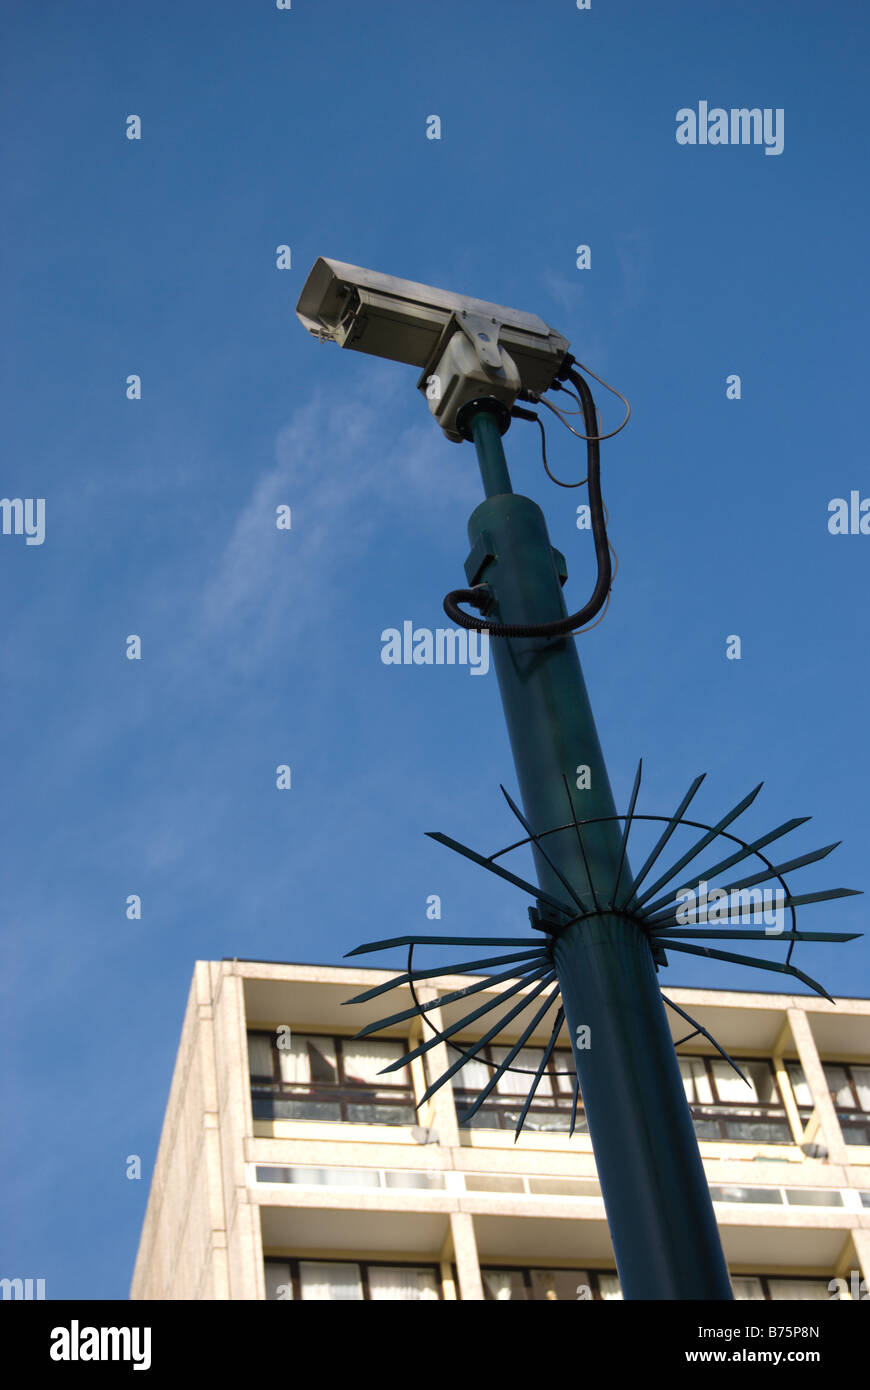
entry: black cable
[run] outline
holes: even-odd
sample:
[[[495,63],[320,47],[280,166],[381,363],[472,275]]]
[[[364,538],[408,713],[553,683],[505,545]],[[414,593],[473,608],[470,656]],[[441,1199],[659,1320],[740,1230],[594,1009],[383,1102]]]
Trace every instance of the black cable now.
[[[597,580],[591,597],[582,609],[561,619],[535,625],[500,624],[473,617],[458,607],[459,603],[465,603],[484,610],[493,597],[491,591],[485,583],[474,588],[453,591],[444,598],[444,611],[453,622],[468,630],[487,631],[494,637],[547,637],[564,636],[583,626],[598,614],[607,600],[612,576],[605,515],[600,483],[600,460],[595,403],[590,389],[584,378],[574,370],[575,359],[568,355],[558,373],[560,379],[569,378],[577,389],[582,407],[587,439],[587,463],[590,513],[597,565]]]
[[[542,462],[547,475],[553,483],[561,487],[569,489],[585,485],[588,481],[587,477],[575,482],[566,482],[557,478],[550,469],[547,455],[545,426],[539,416],[535,415],[531,412],[527,413],[539,427],[541,435]]]

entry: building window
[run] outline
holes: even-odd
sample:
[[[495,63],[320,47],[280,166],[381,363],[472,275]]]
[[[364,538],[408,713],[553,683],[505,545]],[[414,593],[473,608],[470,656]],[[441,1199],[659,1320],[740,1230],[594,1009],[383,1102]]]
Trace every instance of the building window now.
[[[615,1273],[576,1269],[559,1269],[486,1266],[481,1268],[485,1300],[490,1301],[516,1300],[535,1301],[574,1300],[606,1301],[623,1298],[618,1278]],[[749,1276],[733,1276],[731,1281],[735,1300],[794,1300],[827,1301],[832,1297],[827,1279],[808,1279],[753,1275]]]
[[[723,1058],[680,1056],[679,1063],[685,1092],[692,1116],[696,1135],[699,1139],[751,1143],[794,1143],[771,1061],[767,1059],[736,1059],[750,1085],[743,1080]]]
[[[442,1190],[445,1186],[443,1173],[417,1170],[390,1170],[371,1168],[296,1166],[272,1166],[256,1165],[255,1174],[257,1183],[285,1183],[306,1186],[325,1186],[363,1188],[380,1188],[420,1190]]]
[[[827,1279],[816,1279],[785,1278],[764,1276],[732,1276],[731,1281],[735,1300],[758,1300],[779,1301],[783,1300],[828,1301],[833,1296]]]
[[[809,1187],[793,1188],[728,1185],[710,1185],[710,1191],[713,1202],[733,1202],[743,1204],[750,1203],[799,1206],[844,1207],[843,1198],[840,1190]]]
[[[277,1046],[277,1034],[252,1030],[247,1035],[254,1119],[285,1119],[395,1125],[414,1125],[416,1121],[410,1077],[406,1066],[381,1078],[379,1070],[402,1056],[408,1050],[404,1042],[359,1040],[310,1034],[293,1034],[286,1045]]]
[[[522,1301],[605,1301],[623,1298],[616,1274],[578,1269],[564,1269],[482,1266],[481,1271],[485,1301],[517,1300]]]
[[[569,1133],[573,1101],[575,1068],[571,1049],[554,1049],[536,1090],[535,1098],[524,1122],[524,1131]],[[468,1128],[496,1128],[514,1131],[541,1058],[542,1051],[531,1048],[520,1051],[510,1065],[527,1073],[508,1071],[499,1080],[494,1091],[468,1124]],[[458,1115],[464,1113],[491,1079],[494,1069],[510,1051],[509,1047],[488,1046],[482,1049],[476,1058],[460,1068],[453,1078],[454,1095]],[[578,1104],[575,1132],[584,1133],[588,1131],[581,1100]]]
[[[285,1260],[266,1258],[265,1263],[266,1298],[271,1300],[356,1301],[432,1301],[442,1297],[438,1267],[434,1265],[398,1265],[372,1261],[334,1261],[295,1259]]]
[[[846,1145],[870,1145],[870,1066],[863,1065],[824,1062],[823,1069]],[[812,1094],[799,1062],[788,1062],[786,1066],[802,1122],[806,1125],[813,1112]]]

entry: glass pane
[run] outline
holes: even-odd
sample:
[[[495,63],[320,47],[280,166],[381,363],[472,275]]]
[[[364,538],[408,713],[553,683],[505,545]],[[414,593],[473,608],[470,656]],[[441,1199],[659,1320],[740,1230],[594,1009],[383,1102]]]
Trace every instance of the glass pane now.
[[[273,1054],[271,1044],[271,1035],[267,1034],[249,1033],[248,1038],[249,1067],[250,1075],[271,1078],[273,1074]]]
[[[719,1126],[715,1120],[693,1117],[693,1125],[695,1134],[698,1139],[717,1140],[721,1138]]]
[[[604,1300],[622,1300],[623,1296],[617,1275],[598,1274],[598,1281],[600,1297]]]
[[[731,1281],[735,1300],[763,1300],[765,1296],[761,1280],[756,1277],[740,1277],[734,1276]]]
[[[387,1085],[408,1085],[407,1067],[379,1076],[382,1069],[402,1057],[408,1049],[402,1042],[375,1042],[365,1039],[358,1041],[346,1040],[343,1045],[344,1073],[347,1082],[352,1083]]]
[[[803,1188],[801,1189],[786,1189],[786,1199],[789,1205],[809,1206],[842,1207],[844,1203],[840,1191]]]
[[[546,1109],[533,1104],[524,1120],[523,1131],[546,1133],[567,1133],[570,1129],[570,1111],[558,1111]],[[515,1130],[520,1114],[520,1110],[509,1110],[504,1112],[505,1128]],[[586,1132],[583,1113],[579,1110],[574,1133]]]
[[[855,1102],[845,1067],[826,1063],[823,1068],[828,1085],[835,1100],[835,1104],[843,1108],[855,1108]]]
[[[498,1112],[485,1105],[482,1109],[475,1114],[470,1120],[462,1122],[461,1129],[487,1129],[491,1130],[502,1128]],[[516,1120],[513,1121],[515,1128]]]
[[[287,1169],[289,1176],[287,1180],[294,1183],[308,1186],[315,1185],[370,1188],[381,1186],[380,1171],[375,1169],[328,1168],[309,1166],[294,1166]]]
[[[299,1261],[301,1296],[303,1300],[335,1301],[362,1300],[364,1295],[359,1266],[357,1264],[307,1261]]]
[[[813,1099],[811,1091],[799,1063],[795,1062],[787,1062],[786,1068],[792,1087],[797,1105],[804,1107],[813,1107]]]
[[[465,1182],[467,1192],[523,1193],[525,1189],[522,1177],[502,1174],[466,1174]]]
[[[788,1144],[793,1142],[791,1132],[786,1120],[746,1116],[738,1118],[726,1118],[724,1122],[725,1138],[730,1141],[762,1143],[779,1143]]]
[[[260,1118],[336,1122],[341,1120],[340,1106],[336,1103],[318,1102],[301,1099],[297,1100],[284,1097],[257,1097],[253,1103],[253,1118]]]
[[[482,1090],[488,1082],[492,1074],[492,1069],[476,1059],[474,1059],[464,1064],[454,1075],[453,1082],[454,1088],[476,1092]],[[457,1059],[458,1054],[450,1053],[451,1064]]]
[[[679,1064],[687,1101],[691,1104],[698,1104],[711,1103],[713,1099],[712,1092],[707,1075],[704,1061],[696,1058],[679,1058]]]
[[[747,1063],[740,1061],[741,1068],[747,1076],[750,1082],[749,1087],[726,1062],[719,1060],[711,1064],[719,1100],[723,1102],[746,1103],[759,1099],[754,1084],[754,1079]]]
[[[268,1260],[264,1266],[266,1291],[266,1300],[292,1300],[293,1294],[289,1262]]]
[[[851,1066],[852,1077],[856,1087],[861,1108],[866,1111],[870,1112],[870,1067]]]
[[[257,1165],[255,1170],[256,1180],[259,1183],[266,1183],[287,1182],[291,1181],[290,1172],[291,1170],[285,1167]]]
[[[424,1301],[438,1298],[438,1288],[434,1271],[407,1266],[370,1266],[368,1272],[369,1293],[372,1300]]]
[[[554,1049],[548,1069],[554,1071],[559,1074],[555,1077],[556,1089],[558,1094],[572,1097],[573,1092],[576,1070],[573,1054],[569,1049]]]
[[[580,1298],[590,1298],[591,1284],[589,1274],[581,1270],[530,1270],[532,1289],[532,1298],[536,1301],[576,1301]],[[578,1295],[578,1287],[581,1291]]]
[[[499,1271],[482,1268],[481,1272],[486,1300],[494,1301],[517,1300],[526,1300],[526,1292],[522,1274],[518,1271]]]
[[[533,1080],[533,1075],[526,1075],[507,1072],[497,1083],[496,1092],[504,1094],[526,1096]],[[543,1054],[543,1049],[523,1048],[510,1063],[511,1068],[519,1068],[534,1073],[539,1065]],[[552,1082],[546,1070],[537,1085],[536,1097],[546,1098],[552,1095]],[[510,1047],[493,1047],[492,1052],[493,1060],[498,1064],[508,1055]]]
[[[288,1044],[277,1049],[280,1077],[286,1083],[335,1085],[337,1080],[337,1072],[335,1050],[331,1039],[319,1037],[309,1037],[292,1034]]]
[[[384,1175],[387,1188],[410,1189],[424,1189],[435,1190],[444,1188],[445,1182],[443,1174],[436,1172],[387,1171]]]
[[[771,1300],[796,1300],[829,1301],[831,1294],[826,1281],[787,1279],[768,1279],[768,1286]]]
[[[783,1201],[782,1195],[778,1187],[748,1187],[732,1185],[711,1185],[710,1191],[713,1201],[727,1202],[771,1204],[781,1205]]]
[[[418,1122],[412,1106],[347,1103],[347,1118],[349,1122],[382,1125],[414,1125]]]
[[[531,1178],[527,1179],[530,1194],[569,1196],[601,1198],[601,1191],[599,1183],[592,1179],[574,1179],[565,1177],[549,1178]]]
[[[750,1083],[748,1086],[725,1060],[717,1060],[710,1063],[720,1100],[732,1103],[745,1104],[754,1100],[766,1104],[779,1104],[780,1100],[776,1087],[774,1074],[769,1063],[762,1061],[749,1061],[739,1060],[738,1064]]]

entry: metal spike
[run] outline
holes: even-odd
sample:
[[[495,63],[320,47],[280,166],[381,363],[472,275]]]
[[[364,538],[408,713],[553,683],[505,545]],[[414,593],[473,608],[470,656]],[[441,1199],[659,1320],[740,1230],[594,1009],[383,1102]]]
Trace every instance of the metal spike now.
[[[579,1078],[575,1073],[575,1078],[570,1127],[569,1134],[569,1138],[573,1137],[575,1128],[579,1096]]]
[[[479,1040],[470,1046],[466,1053],[450,1066],[446,1072],[429,1086],[417,1105],[422,1105],[427,1100],[471,1058],[475,1057],[479,1050],[497,1036],[508,1023],[528,1006],[556,976],[554,970],[539,981],[529,995],[522,999]],[[448,1036],[447,1031],[443,1036]]]
[[[786,910],[816,902],[827,901],[848,896],[860,895],[863,890],[832,889],[808,894],[787,896],[780,902],[776,904],[777,910]],[[682,926],[691,925],[679,921],[675,912],[670,910],[653,918],[644,919],[644,926],[651,931],[660,926]],[[738,919],[761,910],[759,904],[747,903],[729,910],[727,920]]]
[[[833,1003],[835,1002],[823,987],[795,966],[784,963],[767,961],[710,948],[694,946],[681,942],[671,942],[670,949],[672,950],[754,967],[774,972],[793,975],[807,984],[816,992]]]
[[[447,1028],[440,1035],[427,1040],[395,1062],[382,1069],[382,1073],[401,1069],[416,1058],[429,1050],[439,1042],[462,1030],[516,994],[527,985],[528,981],[523,979],[500,994],[490,1001]],[[550,971],[544,978],[540,987],[555,976],[555,972]],[[537,987],[535,993],[540,992]]]
[[[842,842],[836,842],[817,850],[800,856],[778,865],[766,865],[740,880],[721,886],[721,890],[728,893],[754,887],[772,878],[781,877],[793,871],[819,861],[828,856]],[[663,906],[687,891],[694,891],[691,885],[685,885],[664,896],[646,909],[645,916],[650,917]],[[697,881],[711,883],[711,878],[699,873]]]
[[[470,1120],[489,1096],[499,1080],[526,1043],[534,1030],[549,1010],[559,994],[559,987],[557,983],[524,1030],[519,1040],[511,1047],[506,1056],[498,1066],[471,1106],[463,1115],[458,1117],[458,1123],[463,1124]]]
[[[592,895],[594,907],[597,913],[600,908],[593,879],[591,875],[580,828],[580,823],[577,817],[567,778],[563,772],[562,777],[571,810],[573,822],[583,863],[587,882]]]
[[[504,786],[500,784],[500,788],[511,810],[532,840],[539,852],[564,886],[572,899],[583,914],[586,910],[585,906],[570,883],[550,857],[524,816],[512,799]]]
[[[760,783],[714,826],[703,835],[675,864],[638,898],[635,899],[633,909],[636,913],[650,897],[668,882],[678,875],[686,865],[694,858],[753,803],[764,784]]]
[[[551,1034],[532,1082],[517,1123],[514,1142],[516,1143],[522,1130],[526,1117],[531,1106],[541,1078],[553,1052],[558,1035],[563,1025],[565,1018],[564,1008],[560,1006],[556,1014]]]
[[[771,942],[790,941],[821,941],[846,942],[860,937],[863,933],[844,933],[785,931],[777,933],[763,930],[668,928],[656,930],[654,936],[658,939],[663,937],[667,940],[685,938],[762,940]]]
[[[676,829],[684,813],[706,776],[703,772],[695,779],[674,813],[635,879],[630,892],[619,906],[621,910],[626,910],[635,899],[638,888],[658,858]]]
[[[363,944],[344,954],[345,958],[393,947],[432,945],[499,946],[522,945],[530,945],[530,938],[511,938],[503,937],[485,938],[465,936],[404,936]]]
[[[839,841],[820,849],[801,855],[786,862],[767,868],[736,882],[726,885],[726,892],[737,891],[756,886],[773,877],[781,877],[798,869],[820,861],[825,858],[843,842]]]
[[[741,845],[739,849],[708,869],[698,873],[697,880],[712,881],[719,875],[799,826],[808,822],[811,817],[801,817],[791,819],[747,845]],[[686,884],[666,895],[656,903],[648,905],[647,912],[653,913],[679,893],[691,889],[692,884]]]
[[[639,762],[623,830],[621,848],[616,879],[611,897],[613,904],[617,899],[620,880],[626,857],[627,845],[633,817],[641,783],[642,773],[642,758]]]
[[[516,875],[480,855],[462,844],[439,832],[425,832],[429,837],[443,844],[523,890],[538,900],[545,902],[569,918],[574,914],[572,908]]]
[[[750,1085],[748,1079],[736,1063],[724,1050],[712,1035],[700,1024],[679,1006],[662,994],[663,1001],[686,1021],[692,1024],[696,1031],[702,1035],[713,1045],[723,1058],[727,1061],[746,1084]]]
[[[525,960],[539,960],[545,963],[550,958],[534,943],[530,943],[530,948],[524,952],[463,962],[452,962],[448,965],[406,972],[389,981],[379,984],[344,1002],[349,1005],[364,1003],[399,986],[422,979],[436,978],[443,975],[468,973],[473,970]]]
[[[787,896],[783,905],[787,907],[796,907],[818,902],[832,900],[849,896],[863,895],[863,890],[853,890],[842,888],[838,888],[807,894]]]
[[[528,966],[508,970],[429,1001],[424,1002],[364,1028],[354,1036],[359,1039],[379,1030],[408,1020],[445,1005],[454,1003],[499,983],[522,976],[526,978],[535,978],[535,973],[528,970]],[[542,961],[548,959],[542,956]]]

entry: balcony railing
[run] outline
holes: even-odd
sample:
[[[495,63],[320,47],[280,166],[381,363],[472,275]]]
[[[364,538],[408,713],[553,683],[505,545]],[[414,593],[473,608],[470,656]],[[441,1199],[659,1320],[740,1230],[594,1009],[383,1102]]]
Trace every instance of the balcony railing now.
[[[253,1030],[248,1033],[248,1043],[253,1119],[341,1122],[357,1124],[414,1125],[417,1121],[410,1078],[405,1067],[383,1079],[378,1074],[382,1067],[401,1058],[406,1048],[403,1042],[360,1043],[333,1035],[274,1033]]]
[[[537,1088],[535,1098],[524,1122],[525,1132],[566,1133],[570,1130],[574,1091],[574,1066],[572,1054],[566,1049],[555,1049]],[[522,1049],[511,1065],[515,1070],[507,1071],[501,1076],[494,1091],[467,1124],[468,1128],[514,1131],[541,1057],[540,1050]],[[475,1060],[462,1067],[454,1078],[453,1085],[457,1114],[461,1116],[472,1105],[480,1091],[490,1080],[496,1067],[509,1051],[504,1047],[484,1047]],[[588,1133],[581,1101],[577,1108],[575,1133]]]
[[[253,1119],[294,1120],[389,1125],[413,1125],[417,1122],[410,1089],[381,1091],[363,1087],[315,1087],[283,1083],[265,1083],[255,1080],[251,1086]]]
[[[710,1104],[690,1104],[690,1110],[696,1135],[699,1140],[746,1143],[793,1144],[794,1140],[784,1106],[763,1106],[741,1107],[729,1103],[724,1105]]]

